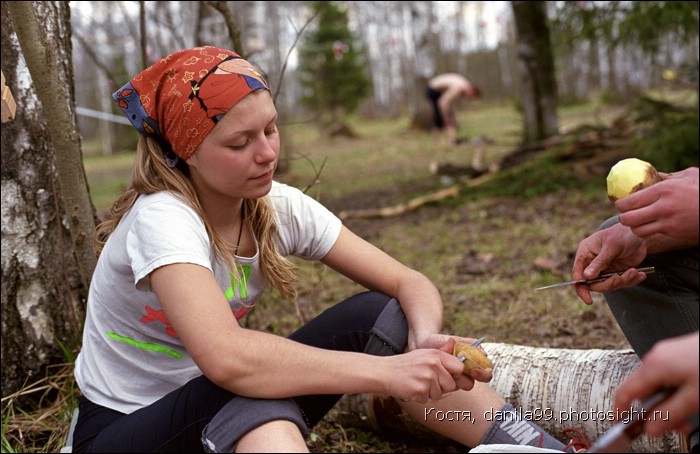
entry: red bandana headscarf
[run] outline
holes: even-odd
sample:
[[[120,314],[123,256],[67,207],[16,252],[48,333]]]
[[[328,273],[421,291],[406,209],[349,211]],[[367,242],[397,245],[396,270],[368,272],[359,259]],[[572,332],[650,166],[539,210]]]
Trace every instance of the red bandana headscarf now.
[[[269,88],[262,76],[253,66],[233,51],[208,46],[176,52],[162,59],[140,73],[113,95],[114,100],[125,113],[134,127],[142,134],[155,137],[175,155],[168,158],[168,165],[174,165],[178,157],[186,161],[219,120],[240,100],[252,91]]]

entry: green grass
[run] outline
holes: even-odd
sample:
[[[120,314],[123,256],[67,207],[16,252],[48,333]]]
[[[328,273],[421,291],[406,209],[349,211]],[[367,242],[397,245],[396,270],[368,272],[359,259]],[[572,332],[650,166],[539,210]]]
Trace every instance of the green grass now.
[[[83,160],[84,165],[90,188],[90,192],[93,203],[98,211],[104,210],[109,208],[120,194],[125,190],[130,181],[133,162],[136,153],[132,151],[126,151],[109,156],[91,155],[86,155]]]
[[[353,120],[352,125],[359,135],[359,139],[330,139],[322,137],[318,129],[311,123],[294,123],[281,126],[283,137],[283,152],[292,161],[290,173],[278,177],[301,188],[313,183],[321,166],[320,179],[311,193],[319,198],[336,198],[351,192],[364,191],[385,191],[387,187],[401,188],[404,199],[438,186],[429,170],[430,163],[434,161],[468,164],[473,161],[475,150],[473,146],[461,147],[456,150],[435,147],[430,134],[410,130],[408,118],[402,117],[397,119]],[[510,104],[492,104],[483,103],[472,105],[459,113],[459,136],[485,136],[493,139],[495,143],[484,147],[484,166],[496,162],[519,143],[522,124],[521,114]],[[84,161],[94,205],[99,210],[107,209],[126,187],[130,178],[134,152],[128,150],[108,156],[86,154]],[[560,107],[558,111],[560,128],[564,133],[582,124],[595,125],[607,125],[628,110],[630,106],[605,104],[597,99]],[[530,174],[523,183],[524,174],[507,176],[502,180],[521,187],[531,195],[548,192],[571,182],[570,176],[551,173],[550,164],[533,168],[540,174]],[[687,106],[697,105],[697,92],[655,91],[649,97]],[[656,148],[680,140],[677,136],[664,139],[662,144],[640,142],[640,151],[649,160],[655,155],[646,148]],[[690,127],[680,138],[697,149],[697,127]],[[499,191],[487,189],[479,197],[497,196]],[[500,189],[502,194],[514,194],[512,189]],[[668,155],[665,148],[659,155]],[[660,165],[660,170],[672,164]],[[691,165],[684,161],[681,165]]]

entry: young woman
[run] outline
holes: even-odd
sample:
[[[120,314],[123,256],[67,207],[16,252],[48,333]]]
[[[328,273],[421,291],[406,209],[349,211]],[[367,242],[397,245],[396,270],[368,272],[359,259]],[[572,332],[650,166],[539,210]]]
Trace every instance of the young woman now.
[[[486,383],[491,373],[462,374],[463,364],[450,353],[455,340],[472,341],[441,334],[442,304],[438,290],[423,274],[408,268],[346,229],[335,215],[301,191],[273,181],[280,145],[276,112],[268,86],[255,68],[233,52],[209,46],[175,52],[142,72],[113,95],[115,100],[141,134],[131,185],[112,207],[111,218],[98,227],[97,240],[100,256],[91,285],[82,348],[76,363],[76,377],[82,393],[74,439],[75,452],[231,451],[306,451],[304,436],[345,393],[379,393],[395,397],[409,414],[441,433],[465,444],[532,441],[508,436],[503,420],[535,428],[540,446],[564,446],[531,423],[513,418],[490,421],[483,415],[512,410]],[[286,338],[245,328],[237,323],[257,303],[268,284],[278,289],[284,298],[294,300],[294,270],[286,255],[318,260],[369,289],[327,310]],[[434,418],[427,408],[470,413],[473,420]]]

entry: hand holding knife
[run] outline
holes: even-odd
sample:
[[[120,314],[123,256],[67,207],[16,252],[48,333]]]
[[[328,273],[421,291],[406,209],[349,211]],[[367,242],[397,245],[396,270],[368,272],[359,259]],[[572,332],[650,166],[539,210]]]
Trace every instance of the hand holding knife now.
[[[641,406],[639,410],[633,410],[630,416],[615,425],[598,439],[590,448],[585,451],[588,453],[619,453],[626,452],[630,444],[639,436],[643,433],[645,419],[643,414],[651,412],[658,405],[672,394],[676,390],[670,389],[664,389],[657,392],[642,402]]]
[[[536,288],[533,290],[540,290],[552,288],[577,284],[591,284],[601,282],[615,275],[621,275],[626,271],[617,271],[619,272],[614,272],[602,274],[597,278],[591,279],[590,280],[586,279],[572,280]],[[653,267],[646,267],[636,268],[638,271],[650,274],[655,272],[655,268]]]

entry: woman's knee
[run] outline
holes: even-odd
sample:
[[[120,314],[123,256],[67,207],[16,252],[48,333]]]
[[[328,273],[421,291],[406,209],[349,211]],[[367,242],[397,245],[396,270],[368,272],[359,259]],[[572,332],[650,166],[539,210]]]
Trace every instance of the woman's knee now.
[[[304,438],[298,426],[294,422],[286,420],[274,420],[257,427],[241,437],[235,447],[235,452],[262,452],[266,453],[287,452],[309,452]]]

